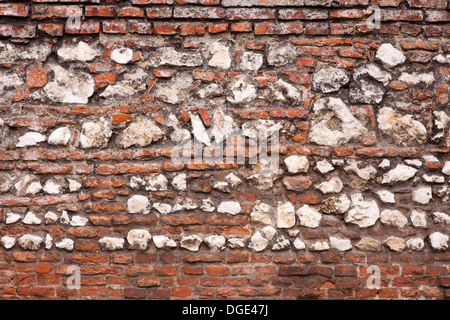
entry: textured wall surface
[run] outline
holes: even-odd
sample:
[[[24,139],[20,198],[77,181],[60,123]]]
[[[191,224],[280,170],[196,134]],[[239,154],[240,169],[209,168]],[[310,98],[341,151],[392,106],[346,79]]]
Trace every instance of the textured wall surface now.
[[[446,0],[167,0],[0,1],[0,298],[5,299],[346,299],[448,299],[450,295],[450,187],[449,81],[450,77],[450,3]],[[185,141],[193,141],[192,149],[176,149]],[[263,132],[268,139],[266,149],[260,136]]]

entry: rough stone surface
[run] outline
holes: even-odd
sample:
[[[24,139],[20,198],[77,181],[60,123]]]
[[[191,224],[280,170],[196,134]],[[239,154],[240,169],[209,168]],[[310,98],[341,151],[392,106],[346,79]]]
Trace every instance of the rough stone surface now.
[[[110,123],[104,118],[100,118],[100,120],[96,121],[87,121],[83,123],[80,138],[80,146],[83,148],[102,148],[107,147],[109,140],[112,135],[112,131],[110,127]]]
[[[132,123],[122,132],[121,132],[117,138],[117,142],[120,147],[127,148],[131,146],[143,147],[149,145],[153,142],[158,140],[162,138],[164,133],[151,119],[141,117]]]
[[[375,58],[379,59],[386,67],[392,68],[406,61],[406,57],[405,56],[402,52],[395,48],[389,43],[383,43],[378,49],[376,53]]]
[[[352,206],[351,207],[345,216],[345,222],[355,224],[362,228],[366,228],[374,225],[380,216],[380,212],[377,204],[375,200],[364,200],[362,194],[353,194],[351,198],[352,202]]]
[[[331,67],[326,67],[328,68],[323,68],[315,72],[312,77],[312,88],[317,91],[320,91],[324,93],[329,93],[338,91],[341,87],[345,85],[349,82],[349,78],[345,71],[339,68]]]

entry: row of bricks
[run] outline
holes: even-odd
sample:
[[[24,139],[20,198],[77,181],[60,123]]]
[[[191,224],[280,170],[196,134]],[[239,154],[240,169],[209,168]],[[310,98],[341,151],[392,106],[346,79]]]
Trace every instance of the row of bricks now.
[[[381,25],[380,29],[376,29],[364,24],[330,23],[326,22],[322,23],[282,22],[265,22],[253,23],[249,22],[208,24],[200,23],[187,23],[183,24],[170,22],[143,22],[105,21],[103,22],[86,22],[61,24],[55,23],[44,23],[36,25],[28,24],[20,25],[0,24],[0,37],[27,38],[33,38],[40,34],[52,36],[61,36],[65,33],[70,34],[97,34],[101,32],[112,34],[123,34],[127,33],[165,35],[196,36],[204,36],[207,30],[210,34],[215,34],[227,32],[240,33],[253,33],[257,35],[307,35],[312,36],[335,35],[365,35],[370,34],[401,35],[418,35],[422,33],[427,37],[450,37],[450,27],[444,26],[396,25],[397,24]]]
[[[336,9],[332,10],[320,9],[277,9],[255,8],[231,8],[209,7],[187,7],[153,6],[149,8],[106,6],[55,5],[36,5],[32,6],[21,4],[6,3],[8,4],[0,4],[0,16],[21,17],[31,16],[32,19],[41,20],[57,18],[80,17],[112,17],[135,18],[164,19],[174,18],[189,19],[215,19],[238,20],[269,20],[273,19],[288,20],[313,20],[336,19],[368,19],[374,12],[370,9]],[[380,9],[381,21],[390,21],[397,20],[408,21],[445,22],[450,20],[450,16],[446,10],[414,10]]]

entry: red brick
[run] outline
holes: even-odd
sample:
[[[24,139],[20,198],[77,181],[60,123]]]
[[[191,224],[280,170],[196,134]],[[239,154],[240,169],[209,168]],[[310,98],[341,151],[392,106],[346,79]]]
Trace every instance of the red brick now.
[[[125,22],[103,22],[102,29],[104,33],[123,34],[125,34],[127,31],[127,23]]]
[[[22,17],[27,17],[29,13],[29,7],[28,5],[20,4],[15,4],[10,3],[6,4],[0,4],[0,16]]]
[[[155,34],[164,35],[173,35],[177,33],[178,25],[173,23],[163,22],[156,22],[153,24],[154,32]]]
[[[88,17],[114,17],[117,11],[115,6],[86,6],[85,9],[85,16]]]

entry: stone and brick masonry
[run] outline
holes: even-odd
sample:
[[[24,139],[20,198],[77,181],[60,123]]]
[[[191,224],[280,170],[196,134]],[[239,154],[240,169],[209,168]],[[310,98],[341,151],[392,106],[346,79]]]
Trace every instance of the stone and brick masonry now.
[[[450,218],[449,99],[450,59],[450,1],[444,0],[166,0],[0,1],[0,298],[5,299],[258,299],[446,299],[450,298],[449,231]],[[255,158],[261,150],[258,146],[236,150],[244,155],[246,162],[217,162],[207,158],[189,163],[176,162],[171,153],[180,142],[195,138],[207,149],[238,131],[243,140],[257,136],[261,130],[280,136],[270,150],[280,155],[277,161]],[[80,270],[80,288],[66,286],[75,266]],[[380,270],[379,287],[367,286],[373,265]],[[368,23],[377,12],[380,26]]]

